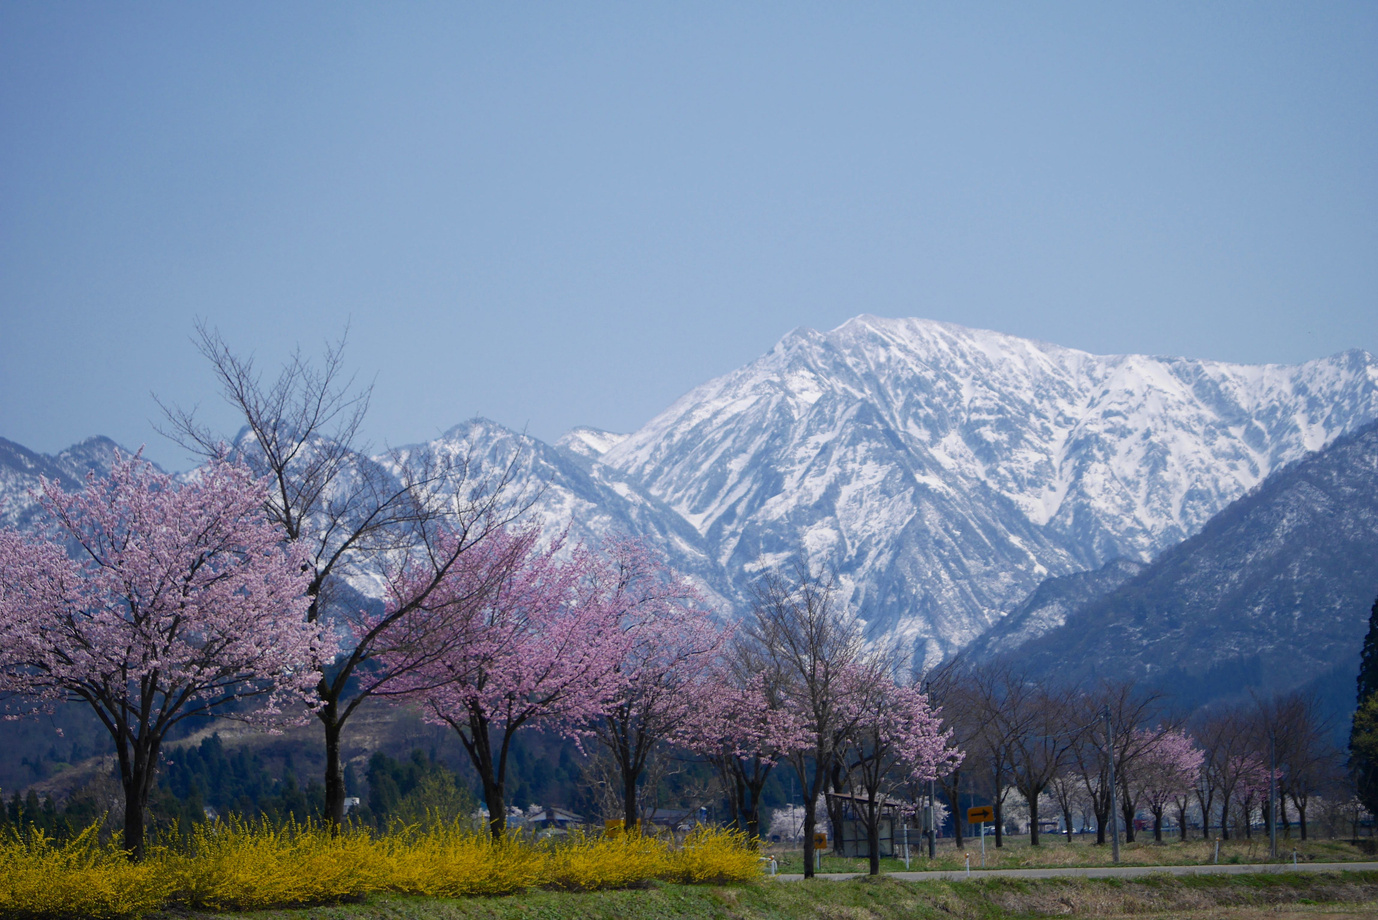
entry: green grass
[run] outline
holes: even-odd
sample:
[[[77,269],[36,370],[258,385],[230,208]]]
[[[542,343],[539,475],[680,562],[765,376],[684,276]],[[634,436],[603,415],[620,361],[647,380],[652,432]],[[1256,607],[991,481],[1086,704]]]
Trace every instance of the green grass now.
[[[1101,867],[1113,865],[1111,845],[1097,846],[1092,835],[1076,835],[1069,844],[1065,837],[1045,835],[1039,847],[1030,847],[1027,837],[1007,837],[1002,848],[995,848],[993,838],[986,837],[985,868]],[[1199,840],[1154,842],[1150,839],[1121,844],[1121,866],[1207,865],[1214,861],[1214,842]],[[963,851],[956,850],[951,839],[938,842],[936,859],[929,861],[926,846],[911,845],[910,871],[964,870],[968,853],[972,870],[983,868],[979,838],[964,840]],[[1291,863],[1293,847],[1298,850],[1298,862],[1360,862],[1374,859],[1347,842],[1336,840],[1278,841],[1279,861]],[[1220,864],[1258,864],[1270,862],[1267,838],[1221,841],[1219,860]],[[845,859],[824,853],[821,873],[868,873],[867,859]],[[802,874],[803,861],[801,852],[773,850],[781,873]],[[905,871],[903,860],[881,859],[881,873]]]
[[[156,920],[490,920],[744,920],[825,920],[1010,920],[1045,916],[1162,918],[1200,915],[1219,916],[1215,911],[1228,908],[1230,917],[1269,917],[1284,907],[1290,914],[1320,914],[1341,904],[1369,916],[1378,904],[1378,872],[1328,874],[1172,877],[1160,876],[1138,880],[1050,879],[988,879],[979,881],[906,883],[884,878],[841,881],[784,882],[771,880],[732,886],[690,886],[654,883],[643,889],[581,893],[531,891],[508,897],[443,900],[387,896],[371,897],[365,903],[305,909],[226,914],[183,913],[155,915]]]

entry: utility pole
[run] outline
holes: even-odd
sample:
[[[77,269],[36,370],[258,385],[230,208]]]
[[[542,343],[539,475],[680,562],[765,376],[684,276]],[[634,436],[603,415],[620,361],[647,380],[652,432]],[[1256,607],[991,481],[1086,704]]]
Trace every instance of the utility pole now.
[[[1110,789],[1110,811],[1113,861],[1117,866],[1120,861],[1117,787],[1115,773],[1115,760],[1114,741],[1110,709],[1108,704],[1104,710],[1108,755],[1108,774]]]

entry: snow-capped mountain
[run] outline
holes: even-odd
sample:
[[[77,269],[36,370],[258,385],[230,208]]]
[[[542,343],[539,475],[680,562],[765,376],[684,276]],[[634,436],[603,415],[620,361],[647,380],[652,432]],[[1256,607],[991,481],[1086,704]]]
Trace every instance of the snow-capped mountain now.
[[[539,521],[547,534],[567,533],[568,540],[595,543],[611,535],[641,538],[661,551],[676,569],[692,577],[716,606],[730,609],[732,602],[721,593],[732,590],[732,581],[715,560],[702,536],[663,502],[627,482],[616,470],[592,463],[603,447],[617,441],[620,436],[591,429],[575,429],[558,448],[485,419],[474,419],[454,427],[433,441],[403,447],[373,460],[396,473],[402,464],[443,458],[468,466],[468,483],[495,482],[511,462],[512,478],[505,488],[507,506],[513,510],[526,509],[522,517]]]
[[[121,448],[108,438],[99,436],[90,438],[55,455],[40,454],[0,437],[0,527],[22,527],[31,524],[38,509],[37,495],[42,477],[57,483],[69,491],[81,488],[88,473],[93,471],[98,475],[108,475],[118,451],[128,457],[132,452]]]
[[[1032,670],[1078,681],[1109,673],[1134,679],[1144,686],[1169,691],[1179,706],[1190,707],[1224,696],[1245,697],[1251,689],[1265,696],[1307,686],[1317,689],[1329,712],[1347,716],[1354,706],[1354,677],[1374,598],[1378,593],[1378,429],[1378,422],[1336,440],[1329,447],[1275,472],[1263,484],[1216,515],[1200,533],[1175,546],[1116,586],[1102,577],[1099,596],[1089,594],[1062,614],[1062,623],[1019,647],[1019,659]]]
[[[528,495],[548,530],[591,541],[618,532],[645,539],[701,584],[719,608],[743,610],[759,573],[798,559],[836,571],[850,603],[875,635],[899,637],[927,662],[967,646],[1013,611],[991,646],[1026,640],[1058,626],[1083,593],[1107,589],[1100,581],[1128,577],[1135,566],[1111,566],[1099,575],[1045,582],[1099,569],[1118,557],[1142,564],[1201,529],[1211,517],[1281,467],[1378,418],[1378,359],[1356,350],[1294,366],[1244,366],[1180,358],[1096,355],[1017,337],[924,320],[860,316],[827,333],[797,329],[759,360],[691,391],[637,432],[626,435],[576,428],[551,446],[481,418],[459,425],[432,441],[356,463],[395,475],[398,463],[429,456],[469,457],[474,477],[497,475],[515,453],[521,457],[511,493]],[[0,441],[0,491],[6,523],[19,523],[30,510],[23,497],[41,474],[77,476],[114,449],[108,441],[95,439],[52,458]],[[364,593],[376,592],[376,579],[358,571],[350,579]]]
[[[802,552],[813,563],[833,565],[851,589],[851,601],[874,629],[913,638],[928,659],[961,648],[1015,607],[1045,578],[1097,567],[1120,555],[1143,561],[1198,530],[1212,515],[1281,466],[1378,416],[1378,360],[1357,350],[1294,366],[1245,366],[1178,358],[1096,355],[1012,336],[922,320],[860,316],[827,333],[798,329],[760,359],[687,394],[646,426],[606,450],[593,466],[612,468],[675,510],[705,538],[717,560],[740,580]]]

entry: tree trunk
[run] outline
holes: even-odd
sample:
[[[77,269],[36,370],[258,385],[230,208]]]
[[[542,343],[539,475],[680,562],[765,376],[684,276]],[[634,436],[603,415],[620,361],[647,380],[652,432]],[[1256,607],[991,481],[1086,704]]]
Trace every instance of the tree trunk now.
[[[943,783],[944,790],[949,800],[952,815],[955,847],[957,852],[961,852],[963,845],[963,831],[965,816],[961,810],[961,790],[960,778],[961,772],[959,768],[951,774],[952,784]]]
[[[506,835],[506,812],[504,783],[495,777],[482,777],[482,782],[484,789],[485,804],[489,811],[489,831],[493,841],[502,841]]]
[[[1134,805],[1128,802],[1126,798],[1122,798],[1121,813],[1123,821],[1126,843],[1131,843],[1135,841],[1134,817],[1137,810]]]
[[[879,838],[879,816],[878,809],[873,806],[868,806],[868,811],[875,813],[868,815],[867,828],[867,835],[869,851],[869,875],[878,876],[880,867]]]
[[[1103,807],[1097,804],[1093,803],[1093,811],[1095,815],[1097,823],[1097,845],[1102,846],[1106,844],[1107,840],[1107,828],[1109,821],[1109,808],[1108,804]]]
[[[1221,840],[1230,840],[1229,829],[1228,797],[1222,800],[1220,813],[1221,817],[1220,825],[1221,833]]]
[[[1153,809],[1154,819],[1154,836],[1155,842],[1159,844],[1163,843],[1162,831],[1163,817],[1163,811],[1161,808]]]
[[[814,836],[816,832],[816,800],[806,794],[804,804],[804,822],[803,826],[804,848],[804,876],[806,879],[815,877],[814,862],[815,857],[814,842]]]
[[[1300,801],[1296,801],[1298,813],[1298,822],[1301,842],[1308,840],[1307,833],[1307,829],[1306,808]]]
[[[121,761],[122,786],[125,796],[125,807],[123,837],[125,850],[131,862],[141,862],[145,855],[145,816],[148,799],[155,773],[160,746],[158,739],[136,738],[128,742],[128,748],[122,739],[117,739],[117,745],[123,747]]]
[[[747,831],[750,840],[757,840],[760,836],[760,807],[761,791],[769,777],[770,769],[757,770],[754,780],[746,783],[746,789],[749,796],[749,804],[746,809]]]
[[[1004,815],[1003,810],[1003,797],[1001,793],[1001,775],[998,770],[995,775],[995,792],[993,799],[995,834],[995,848],[1003,847]]]
[[[630,771],[623,771],[624,827],[626,832],[630,833],[635,828],[639,828],[639,823],[637,779]]]
[[[1073,826],[1073,813],[1068,807],[1061,808],[1064,820],[1066,837],[1069,844],[1072,842]]]
[[[1030,822],[1030,846],[1040,846],[1039,827],[1039,814],[1038,805],[1039,795],[1038,791],[1034,791],[1027,796],[1029,806]]]
[[[324,777],[325,801],[323,818],[333,834],[337,834],[344,821],[346,794],[341,749],[343,723],[338,720],[338,701],[332,700],[318,710],[318,716],[323,725],[324,731],[326,759]]]
[[[145,824],[144,820],[148,794],[146,778],[137,767],[134,774],[123,783],[125,798],[125,807],[123,837],[125,850],[131,862],[141,862],[145,854]]]

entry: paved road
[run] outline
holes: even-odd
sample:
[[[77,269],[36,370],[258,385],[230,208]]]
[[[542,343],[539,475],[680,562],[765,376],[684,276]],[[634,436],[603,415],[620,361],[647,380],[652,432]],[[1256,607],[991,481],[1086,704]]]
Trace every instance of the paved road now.
[[[1131,878],[1158,874],[1183,875],[1208,874],[1238,874],[1287,872],[1378,871],[1378,862],[1302,863],[1295,866],[1289,862],[1274,864],[1243,864],[1164,866],[1140,866],[1021,869],[972,869],[969,875],[965,870],[900,872],[884,873],[890,878],[905,881],[960,880],[993,877],[1030,878],[1078,877],[1101,878]],[[817,875],[819,879],[840,880],[864,877],[864,873],[827,873]],[[783,881],[797,881],[805,878],[799,874],[782,874],[776,877]]]

